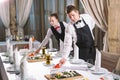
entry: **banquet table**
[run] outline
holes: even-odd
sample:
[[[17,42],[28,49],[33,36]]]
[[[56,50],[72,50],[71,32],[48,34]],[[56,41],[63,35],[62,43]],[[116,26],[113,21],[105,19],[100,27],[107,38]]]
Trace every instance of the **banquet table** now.
[[[24,46],[29,44],[29,41],[10,41],[10,45],[11,43],[15,49],[16,45],[18,48],[18,49],[22,49]],[[6,42],[4,41],[2,42],[0,42],[0,52],[5,52],[7,48],[6,49],[7,45],[6,47]],[[38,47],[40,44],[40,42],[36,40],[36,41],[33,42],[33,47]]]
[[[107,77],[107,79],[105,80],[113,80],[113,78],[112,73],[108,71],[104,74],[96,75],[97,74],[92,74],[91,71],[85,68],[86,64],[87,63],[77,64],[71,64],[69,60],[68,59],[64,65],[60,70],[59,68],[59,71],[74,70],[76,71],[82,75],[89,80],[100,80],[101,77]],[[28,80],[47,80],[45,77],[46,74],[50,74],[52,66],[53,65],[49,66],[45,65],[45,61],[41,61],[43,62],[35,62],[29,63],[27,64],[28,72]],[[8,63],[3,63],[3,65],[5,69],[4,75],[5,74],[6,74],[8,78],[8,80],[20,80],[18,75],[8,73],[7,71],[7,67],[8,67],[12,65]],[[53,61],[52,59],[51,64],[57,64],[58,62],[61,58],[62,57],[53,57]],[[4,58],[6,57],[2,56],[3,53],[0,54],[2,60],[6,59]],[[82,79],[74,79],[77,80],[84,80]],[[22,56],[18,57],[21,58],[22,58]],[[7,80],[6,78],[5,80]]]

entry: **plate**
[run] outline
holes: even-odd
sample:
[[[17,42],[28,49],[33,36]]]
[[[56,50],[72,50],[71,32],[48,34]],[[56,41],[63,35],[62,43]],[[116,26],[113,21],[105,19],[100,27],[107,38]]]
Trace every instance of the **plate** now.
[[[7,72],[15,72],[15,71],[14,67],[8,67],[7,70]]]
[[[81,59],[70,59],[70,63],[73,64],[80,64],[86,61],[83,60]]]
[[[8,52],[4,52],[6,53],[1,53],[2,56],[9,57],[9,56]]]
[[[9,58],[5,58],[4,60],[3,58],[3,63],[9,63],[9,61],[10,63]]]
[[[53,63],[49,64],[43,63],[44,66],[49,67],[54,66],[54,64]]]
[[[108,72],[108,70],[104,68],[100,68],[100,70],[99,71],[91,70],[91,73],[96,75],[100,75],[104,74]]]
[[[56,52],[58,50],[55,48],[51,49],[47,49],[48,52]]]
[[[57,57],[62,57],[62,54],[58,53],[54,55]]]

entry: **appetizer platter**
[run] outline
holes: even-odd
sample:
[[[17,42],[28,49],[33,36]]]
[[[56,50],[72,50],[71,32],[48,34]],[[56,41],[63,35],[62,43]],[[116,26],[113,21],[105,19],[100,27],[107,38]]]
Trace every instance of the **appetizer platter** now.
[[[75,71],[66,71],[62,72],[57,72],[53,74],[48,74],[44,76],[49,80],[71,80],[83,78],[83,76],[77,72]]]
[[[46,61],[46,55],[37,55],[31,54],[27,57],[27,61],[30,62],[37,62]],[[49,59],[52,60],[52,58]]]

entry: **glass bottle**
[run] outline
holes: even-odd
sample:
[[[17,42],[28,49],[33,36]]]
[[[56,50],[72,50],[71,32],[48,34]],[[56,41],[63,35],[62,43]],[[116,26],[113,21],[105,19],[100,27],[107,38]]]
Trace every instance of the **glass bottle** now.
[[[49,65],[50,65],[50,57],[51,59],[50,54],[47,54],[46,57],[46,64]]]
[[[46,47],[42,47],[42,57],[45,58],[46,54]]]

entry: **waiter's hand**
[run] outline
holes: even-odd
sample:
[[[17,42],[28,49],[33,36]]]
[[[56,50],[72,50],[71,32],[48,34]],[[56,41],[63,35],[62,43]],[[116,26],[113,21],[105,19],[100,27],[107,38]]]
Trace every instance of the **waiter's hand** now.
[[[61,66],[67,61],[65,60],[67,59],[63,58],[59,61],[60,62],[53,67],[54,68],[61,68]]]
[[[27,56],[32,57],[36,56],[35,55],[33,51],[32,53],[28,53]]]
[[[38,49],[34,52],[34,54],[38,54],[41,48]]]
[[[40,48],[35,51],[27,54],[28,56],[32,57],[38,54],[40,50]]]

